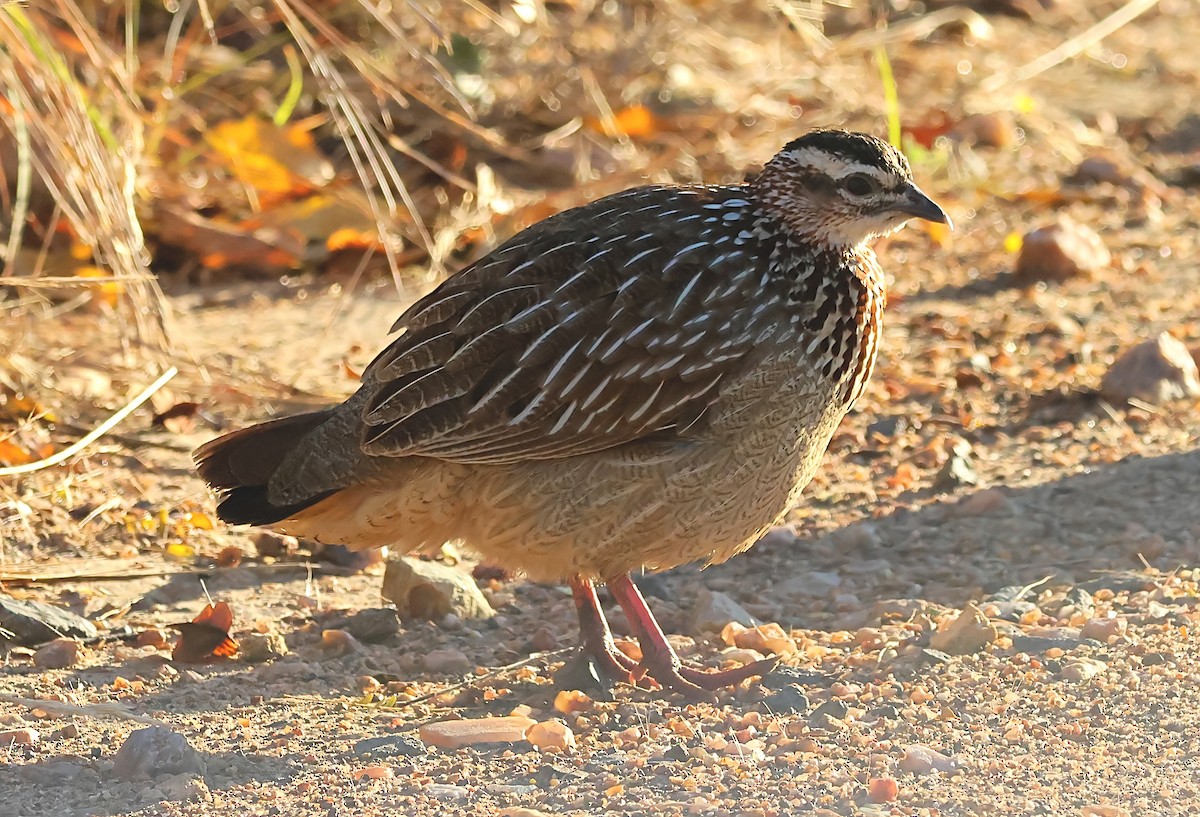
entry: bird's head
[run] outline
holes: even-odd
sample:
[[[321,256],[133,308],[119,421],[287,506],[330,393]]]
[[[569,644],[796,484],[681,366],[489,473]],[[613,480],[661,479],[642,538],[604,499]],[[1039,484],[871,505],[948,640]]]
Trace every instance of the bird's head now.
[[[787,144],[764,168],[751,185],[760,204],[804,238],[831,246],[856,246],[872,238],[896,231],[912,216],[949,225],[951,219],[913,181],[908,161],[898,149],[871,135],[835,130],[814,130]]]

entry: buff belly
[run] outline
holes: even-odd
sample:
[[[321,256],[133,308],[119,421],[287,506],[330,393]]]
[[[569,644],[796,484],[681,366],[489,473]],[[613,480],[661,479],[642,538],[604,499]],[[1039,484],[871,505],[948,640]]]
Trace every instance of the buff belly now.
[[[378,461],[374,474],[277,526],[288,533],[359,549],[388,545],[405,552],[437,549],[443,542],[459,540],[490,562],[520,571],[537,580],[559,581],[576,574],[603,580],[643,567],[662,570],[692,561],[720,562],[748,548],[786,514],[812,476],[844,411],[829,408],[831,401],[759,381],[774,388],[773,399],[757,400],[734,416],[714,418],[712,432],[701,442],[626,446],[618,457],[613,450],[571,458],[492,466],[466,465],[416,457]]]

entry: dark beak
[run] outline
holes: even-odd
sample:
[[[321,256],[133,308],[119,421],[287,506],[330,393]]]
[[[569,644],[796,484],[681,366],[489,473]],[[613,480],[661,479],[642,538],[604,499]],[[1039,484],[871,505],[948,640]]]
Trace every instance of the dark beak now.
[[[938,204],[937,204],[914,184],[910,182],[902,193],[900,199],[892,206],[895,211],[932,222],[942,223],[953,229],[953,224],[951,220]]]

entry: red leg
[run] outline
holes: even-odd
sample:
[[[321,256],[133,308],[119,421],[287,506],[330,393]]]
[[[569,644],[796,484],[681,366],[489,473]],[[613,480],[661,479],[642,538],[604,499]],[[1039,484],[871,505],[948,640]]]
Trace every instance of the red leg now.
[[[727,686],[735,685],[750,677],[764,675],[778,666],[779,658],[773,657],[754,662],[735,669],[720,671],[699,669],[685,666],[670,645],[640,592],[627,574],[606,583],[622,608],[641,647],[643,659],[634,672],[635,679],[645,675],[664,687],[696,699],[711,699],[711,691]]]
[[[576,576],[570,582],[580,625],[581,645],[580,657],[586,666],[590,666],[597,678],[606,683],[617,682],[634,683],[632,672],[637,664],[616,647],[609,627],[599,603],[594,586],[589,580]]]

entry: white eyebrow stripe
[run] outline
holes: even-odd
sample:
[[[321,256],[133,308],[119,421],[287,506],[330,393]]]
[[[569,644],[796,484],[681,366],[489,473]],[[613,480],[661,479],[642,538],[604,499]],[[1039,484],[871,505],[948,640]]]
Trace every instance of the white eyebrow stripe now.
[[[811,168],[838,181],[852,174],[862,173],[871,176],[885,185],[893,180],[893,174],[880,167],[860,162],[848,161],[818,148],[809,147],[787,152],[785,156],[799,166]]]

